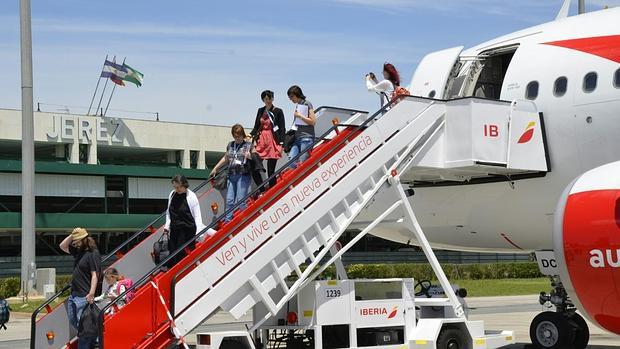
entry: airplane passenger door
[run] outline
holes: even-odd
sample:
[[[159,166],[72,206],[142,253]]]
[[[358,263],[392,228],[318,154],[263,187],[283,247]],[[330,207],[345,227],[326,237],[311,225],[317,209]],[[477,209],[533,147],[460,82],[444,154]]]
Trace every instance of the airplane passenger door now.
[[[452,48],[431,53],[425,56],[418,65],[408,89],[412,95],[416,96],[440,99],[444,99],[446,88],[450,74],[454,66],[458,61],[460,54],[464,47],[462,46]]]

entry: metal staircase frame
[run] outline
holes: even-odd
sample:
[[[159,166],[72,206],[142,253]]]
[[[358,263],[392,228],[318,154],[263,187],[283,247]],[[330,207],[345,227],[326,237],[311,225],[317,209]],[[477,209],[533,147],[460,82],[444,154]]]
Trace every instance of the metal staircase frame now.
[[[210,314],[219,307],[230,312],[237,318],[258,302],[264,303],[272,316],[296,293],[340,236],[378,191],[393,175],[397,168],[412,159],[412,152],[422,150],[424,142],[443,125],[445,110],[444,102],[421,99],[412,99],[409,106],[402,102],[384,115],[387,120],[373,119],[368,121],[384,122],[376,128],[373,123],[365,123],[366,130],[360,136],[370,133],[382,142],[348,172],[337,180],[339,185],[329,188],[330,193],[321,194],[321,209],[314,204],[301,209],[301,213],[280,229],[287,229],[284,239],[271,240],[249,257],[239,262],[248,265],[239,272],[228,271],[224,280],[217,280],[219,276],[206,276],[205,272],[212,269],[207,265],[201,270],[195,269],[195,276],[184,285],[175,284],[176,293],[181,285],[190,294],[185,297],[194,300],[175,307],[175,320],[182,333],[186,334],[203,320],[205,314]],[[316,223],[311,228],[302,228],[297,221],[307,214],[319,220],[328,217],[328,223],[323,227]],[[291,288],[287,287],[283,280],[289,271],[297,272],[299,279]],[[279,285],[285,292],[286,296],[280,300],[272,299],[268,292]],[[190,287],[196,283],[209,285],[205,292],[196,291]],[[309,260],[310,264],[302,273],[299,265]],[[456,314],[463,314],[457,301],[454,305]],[[346,202],[352,195],[357,197],[352,203]],[[381,160],[387,153],[396,155]],[[367,177],[352,179],[355,174]],[[342,179],[348,181],[346,185],[339,184]],[[334,213],[333,209],[339,207],[342,211]],[[361,192],[360,187],[364,187],[367,192]],[[272,260],[267,264],[263,263],[268,259]],[[285,258],[279,258],[284,252]],[[278,234],[275,239],[282,236]]]

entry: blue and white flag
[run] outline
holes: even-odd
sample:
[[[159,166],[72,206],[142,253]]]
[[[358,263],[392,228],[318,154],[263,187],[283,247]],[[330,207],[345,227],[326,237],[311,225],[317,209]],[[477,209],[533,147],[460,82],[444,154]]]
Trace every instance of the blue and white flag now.
[[[127,73],[127,69],[123,65],[113,62],[106,60],[102,71],[100,77],[105,78],[109,78],[113,82],[118,85],[124,86],[125,85],[123,81]]]

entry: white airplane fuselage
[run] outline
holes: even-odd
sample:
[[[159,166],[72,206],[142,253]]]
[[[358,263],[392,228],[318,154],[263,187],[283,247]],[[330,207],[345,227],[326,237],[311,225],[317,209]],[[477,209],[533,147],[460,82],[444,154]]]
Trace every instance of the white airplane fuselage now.
[[[410,198],[417,217],[433,247],[466,251],[503,252],[523,252],[553,248],[552,231],[554,212],[562,191],[573,179],[590,169],[620,159],[620,7],[562,19],[507,35],[460,52],[461,59],[478,56],[493,49],[517,45],[502,82],[500,99],[509,101],[526,99],[526,87],[535,80],[539,85],[537,97],[531,100],[543,114],[551,172],[541,177],[515,180],[512,187],[509,181],[473,184],[465,182],[448,186],[437,185],[415,188],[415,195]],[[415,244],[408,228],[396,216],[392,216],[371,233],[398,242]],[[559,97],[554,94],[555,80],[565,76],[567,80],[566,92]],[[587,73],[596,73],[596,87],[590,92],[585,91],[584,80]],[[378,200],[363,221],[377,214],[389,204],[387,199],[384,205]]]

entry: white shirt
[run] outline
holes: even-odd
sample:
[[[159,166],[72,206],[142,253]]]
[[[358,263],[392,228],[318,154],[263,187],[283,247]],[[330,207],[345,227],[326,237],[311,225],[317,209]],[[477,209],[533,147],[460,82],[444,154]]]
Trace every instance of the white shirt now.
[[[197,197],[195,193],[191,190],[187,189],[186,199],[196,226],[196,234],[200,233],[206,226],[203,223],[201,215],[200,205]],[[168,205],[166,212],[166,222],[164,228],[165,229],[169,230],[171,221],[170,220],[169,210],[171,202],[172,197],[175,192],[174,190],[169,194]]]
[[[368,91],[387,94],[389,100],[390,99],[391,99],[393,95],[394,91],[394,86],[391,81],[387,80],[383,80],[375,84],[375,83],[369,76],[367,77],[366,78],[366,84]]]
[[[120,287],[119,288],[118,281],[108,287],[107,291],[102,294],[99,296],[94,298],[95,303],[96,302],[100,302],[104,300],[105,299],[112,299],[117,297],[121,294],[126,291],[126,289],[124,285],[120,285]],[[119,307],[124,305],[125,303],[125,299],[123,299],[118,302]],[[117,287],[119,290],[118,294],[117,292]]]

